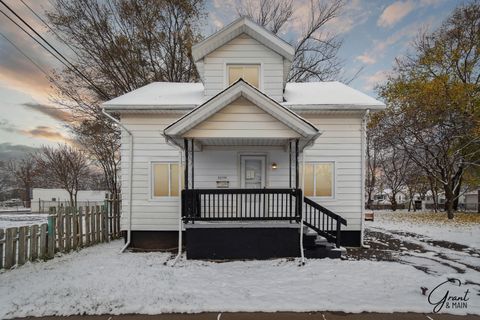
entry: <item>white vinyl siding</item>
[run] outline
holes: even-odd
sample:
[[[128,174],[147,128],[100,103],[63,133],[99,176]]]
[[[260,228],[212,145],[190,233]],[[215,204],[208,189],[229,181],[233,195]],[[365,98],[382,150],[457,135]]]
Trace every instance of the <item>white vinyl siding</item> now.
[[[360,230],[361,226],[361,209],[363,204],[362,197],[362,179],[361,167],[362,163],[361,154],[361,116],[349,115],[316,115],[300,114],[318,128],[323,133],[312,146],[307,149],[305,153],[305,158],[306,162],[334,162],[335,166],[335,174],[334,197],[330,198],[326,197],[309,197],[312,199],[348,220],[347,230]]]
[[[245,98],[239,98],[195,127],[185,134],[186,137],[205,138],[234,138],[238,137],[267,138],[294,138],[299,137],[299,134],[292,130],[269,114],[264,111]]]
[[[132,218],[132,230],[178,230],[179,197],[160,197],[153,200],[151,186],[151,164],[157,162],[178,163],[179,157],[178,150],[167,144],[161,134],[166,126],[178,119],[182,115],[143,115],[123,114],[121,118],[122,123],[133,133],[134,141],[133,185]],[[126,229],[128,221],[128,202],[129,186],[128,182],[129,162],[129,135],[122,131],[121,159],[122,203],[122,230]]]
[[[361,194],[361,116],[323,115],[306,115],[301,115],[317,126],[323,133],[306,152],[306,162],[333,162],[335,167],[334,197],[313,197],[311,198],[334,212],[339,214],[348,220],[347,230],[360,230],[361,207],[362,203]],[[179,118],[181,114],[173,115],[157,114],[133,115],[123,114],[121,120],[134,135],[133,198],[133,209],[132,230],[178,230],[179,197],[161,197],[152,200],[150,183],[151,163],[158,162],[177,163],[179,159],[179,151],[166,143],[161,134],[164,128]],[[288,153],[284,147],[257,147],[251,146],[233,147],[204,147],[201,152],[195,152],[195,188],[215,188],[218,180],[228,179],[230,188],[238,188],[240,184],[239,162],[241,154],[266,155],[266,188],[289,188]],[[129,145],[129,136],[122,131],[122,182],[123,212],[127,212]],[[239,114],[236,114],[229,126],[238,126]],[[122,216],[122,228],[125,229],[128,221]],[[272,163],[277,163],[277,169],[270,168]],[[261,131],[257,128],[249,130],[254,133]]]
[[[232,64],[260,64],[260,89],[276,102],[281,102],[283,98],[283,57],[278,54],[247,35],[242,34],[203,58],[203,75],[206,97],[209,98],[217,94],[228,86],[228,80],[227,65]]]

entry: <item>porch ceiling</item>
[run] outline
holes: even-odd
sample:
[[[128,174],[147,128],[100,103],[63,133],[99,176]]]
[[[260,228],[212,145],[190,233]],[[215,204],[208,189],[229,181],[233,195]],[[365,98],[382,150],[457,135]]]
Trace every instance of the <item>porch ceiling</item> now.
[[[265,138],[261,139],[257,138],[202,138],[194,140],[205,146],[287,146],[289,139],[273,138]]]

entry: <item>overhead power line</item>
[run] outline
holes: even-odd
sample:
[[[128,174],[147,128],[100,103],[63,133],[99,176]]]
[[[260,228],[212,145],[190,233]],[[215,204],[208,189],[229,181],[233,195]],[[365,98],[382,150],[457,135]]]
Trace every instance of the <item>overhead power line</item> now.
[[[43,73],[44,73],[46,77],[53,80],[49,74],[37,63],[32,59],[21,49],[13,42],[6,36],[1,32],[0,31],[0,35],[16,49],[21,54],[34,65]]]
[[[26,3],[25,4],[24,0],[20,0],[29,10],[29,11],[37,17],[47,28],[51,31],[67,46],[72,50],[72,52],[76,53],[75,49],[71,47],[69,43],[62,38],[44,19],[34,10]]]
[[[33,32],[58,55],[58,56],[54,54],[26,30],[4,12],[0,10],[0,12],[36,42],[41,45],[41,46],[70,70],[80,76],[88,83],[100,93],[105,99],[109,99],[109,96],[106,94],[97,86],[86,76],[73,64],[62,54],[42,36],[28,23],[22,18],[2,0],[0,0],[0,3],[4,5],[8,10]],[[59,57],[60,55],[61,59]]]

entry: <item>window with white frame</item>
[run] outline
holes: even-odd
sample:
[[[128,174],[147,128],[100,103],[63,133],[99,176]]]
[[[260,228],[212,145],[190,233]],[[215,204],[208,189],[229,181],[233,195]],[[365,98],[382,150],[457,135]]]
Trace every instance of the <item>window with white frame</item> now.
[[[304,180],[305,178],[304,187],[304,196],[329,197],[334,197],[335,174],[334,173],[334,162],[305,162]]]
[[[180,173],[181,184],[183,188],[183,184],[182,173],[178,171],[182,169],[177,163],[159,162],[154,162],[151,166],[151,180],[152,198],[168,197],[172,197],[179,196],[179,175]]]
[[[260,84],[260,64],[228,64],[227,67],[228,85],[230,85],[239,79],[242,78],[242,79],[258,89]]]

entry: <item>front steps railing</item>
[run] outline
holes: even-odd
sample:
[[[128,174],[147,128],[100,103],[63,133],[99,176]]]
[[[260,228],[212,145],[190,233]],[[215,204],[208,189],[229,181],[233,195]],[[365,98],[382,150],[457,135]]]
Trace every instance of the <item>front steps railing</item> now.
[[[341,240],[341,225],[347,226],[347,221],[343,218],[308,198],[304,197],[304,219],[303,224],[317,232],[321,236],[325,237],[330,242],[335,243],[336,247],[339,248]]]

